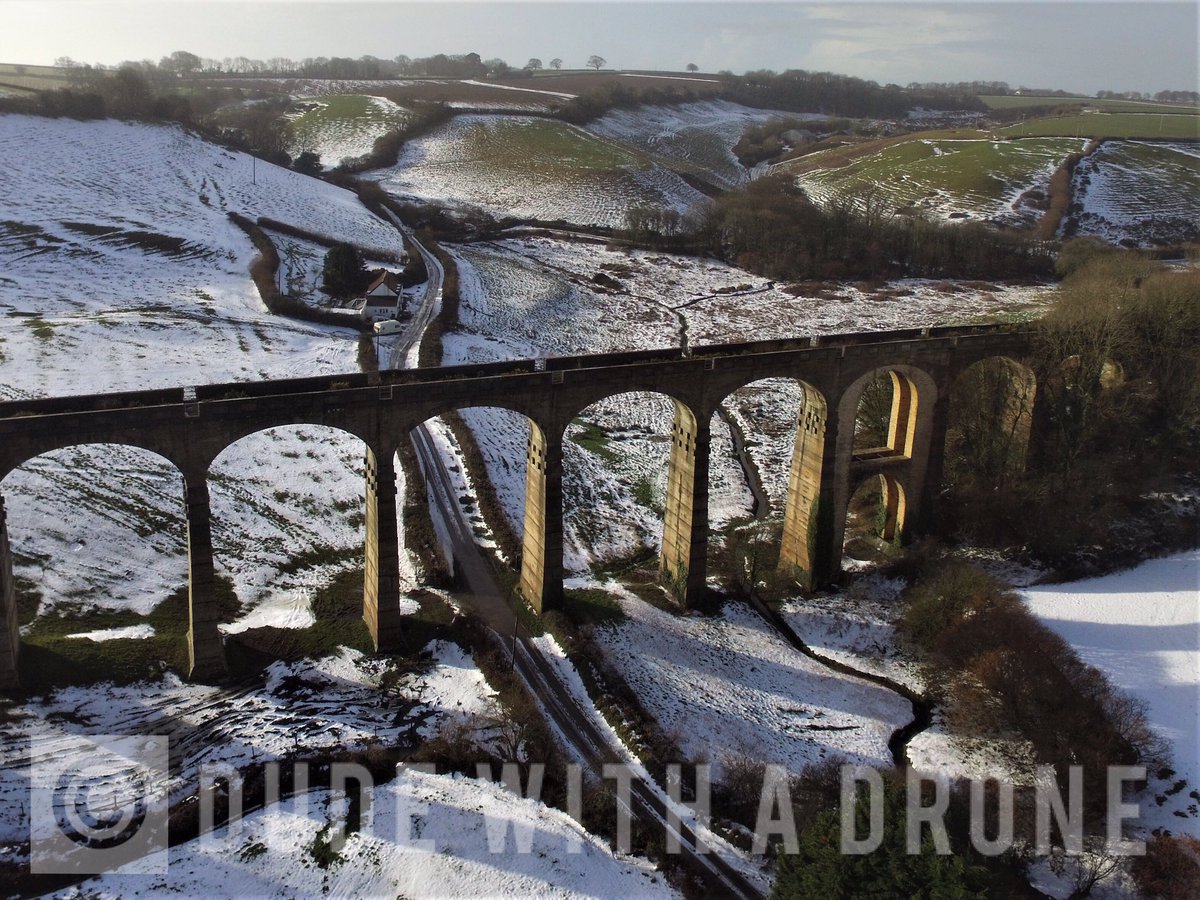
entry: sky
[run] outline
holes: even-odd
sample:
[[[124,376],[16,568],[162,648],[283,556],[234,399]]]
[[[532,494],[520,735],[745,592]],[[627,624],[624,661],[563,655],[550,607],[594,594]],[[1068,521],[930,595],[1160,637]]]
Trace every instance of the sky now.
[[[89,63],[114,64],[127,59],[159,59],[178,49],[219,60],[227,57],[410,56],[475,52],[521,66],[530,58],[562,58],[566,67],[582,67],[591,54],[601,55],[612,68],[678,70],[693,62],[704,72],[795,68],[853,75],[882,82],[989,80],[1090,93],[1100,90],[1197,90],[1198,4],[1194,2],[1022,2],[963,0],[954,3],[894,2],[653,2],[408,2],[404,0],[242,0],[0,0],[0,63],[51,64],[61,55]]]

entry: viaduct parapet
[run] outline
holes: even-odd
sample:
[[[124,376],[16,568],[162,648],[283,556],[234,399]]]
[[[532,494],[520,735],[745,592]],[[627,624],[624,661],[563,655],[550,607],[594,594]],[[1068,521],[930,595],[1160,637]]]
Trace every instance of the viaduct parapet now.
[[[886,539],[919,530],[934,517],[941,480],[950,387],[966,368],[989,357],[1026,358],[1033,332],[1013,326],[963,326],[696,347],[685,355],[677,349],[508,362],[0,403],[0,478],[40,454],[80,444],[122,444],[146,449],[168,460],[183,474],[189,560],[189,647],[192,678],[218,678],[226,671],[216,611],[208,487],[209,467],[225,448],[245,436],[277,426],[318,425],[341,429],[365,444],[364,615],[378,650],[393,647],[402,626],[397,546],[395,453],[415,427],[436,416],[473,407],[497,407],[521,413],[529,422],[520,592],[539,613],[561,603],[563,586],[563,440],[567,427],[587,406],[613,395],[637,391],[665,394],[675,406],[660,568],[664,581],[684,604],[700,596],[707,578],[709,422],[731,392],[765,378],[798,380],[804,393],[791,465],[779,564],[807,588],[827,582],[839,573],[847,509],[854,486],[873,474],[883,476]],[[9,533],[0,496],[0,687],[17,684],[19,650]],[[854,445],[856,413],[865,388],[882,373],[890,374],[895,389],[887,444],[865,450]]]

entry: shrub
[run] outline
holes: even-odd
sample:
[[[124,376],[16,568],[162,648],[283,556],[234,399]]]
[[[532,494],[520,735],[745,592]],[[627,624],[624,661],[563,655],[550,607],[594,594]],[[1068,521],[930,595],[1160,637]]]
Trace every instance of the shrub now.
[[[307,175],[316,176],[320,174],[323,168],[318,155],[314,152],[309,150],[304,150],[293,160],[293,168],[297,171]]]
[[[1187,900],[1200,896],[1200,840],[1189,836],[1174,837],[1167,835],[1156,835],[1148,842],[1145,855],[1134,860],[1130,870],[1143,896],[1150,900]]]
[[[906,595],[906,607],[901,620],[901,633],[926,652],[934,654],[947,643],[944,637],[953,625],[963,620],[967,615],[997,604],[1019,602],[997,579],[974,567],[959,562],[937,567],[935,574],[920,581]]]
[[[988,883],[987,872],[971,857],[969,849],[952,839],[950,855],[938,855],[929,833],[924,833],[920,853],[908,854],[906,844],[905,785],[903,780],[886,776],[883,796],[884,836],[880,847],[872,853],[855,855],[841,853],[841,824],[839,811],[832,810],[820,813],[800,837],[799,853],[782,855],[778,862],[776,879],[771,895],[772,900],[825,900],[854,897],[924,897],[951,898],[985,897]],[[857,828],[860,834],[867,834],[869,804],[864,800],[856,805]]]
[[[960,563],[943,564],[908,591],[901,626],[903,633],[925,652],[927,659],[943,671],[941,679],[955,698],[954,715],[959,724],[984,730],[1012,729],[1029,742],[1038,758],[1064,773],[1068,765],[1083,766],[1087,815],[1103,813],[1105,771],[1110,764],[1162,764],[1166,757],[1164,746],[1147,724],[1145,705],[1115,689],[1101,671],[1083,663],[1067,643],[1040,623],[1013,592],[987,574]]]

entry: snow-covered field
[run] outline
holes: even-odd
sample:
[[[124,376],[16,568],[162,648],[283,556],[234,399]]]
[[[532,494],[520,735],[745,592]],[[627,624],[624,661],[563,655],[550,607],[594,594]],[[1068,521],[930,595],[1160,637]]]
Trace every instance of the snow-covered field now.
[[[347,191],[209,144],[177,127],[103,121],[91,122],[0,115],[0,399],[46,396],[356,371],[357,332],[278,318],[265,309],[247,272],[255,249],[225,214],[263,215],[338,239],[350,239],[384,259],[402,251],[399,233],[374,217]],[[67,604],[150,609],[183,583],[186,565],[181,478],[163,459],[129,448],[83,446],[38,457],[3,480],[19,574],[36,582],[43,593],[43,611]],[[248,437],[219,457],[211,482],[218,563],[232,577],[248,612],[260,601],[279,611],[275,619],[261,613],[253,622],[304,625],[312,589],[330,578],[361,545],[361,444],[329,430],[293,428]],[[319,562],[286,577],[271,574],[272,565],[303,554]],[[312,279],[313,262],[296,258],[295,278]]]
[[[919,692],[924,692],[927,686],[920,667],[899,654],[895,625],[901,606],[898,598],[905,584],[902,579],[888,579],[878,574],[867,574],[855,582],[850,597],[840,593],[791,598],[783,603],[779,613],[815,652],[858,669],[883,676]]]
[[[532,799],[516,799],[500,785],[459,776],[439,776],[406,767],[391,781],[369,789],[369,814],[322,869],[315,849],[340,825],[342,808],[328,789],[314,790],[249,814],[235,826],[170,849],[168,871],[161,875],[111,873],[64,892],[60,896],[143,897],[211,895],[214,883],[227,896],[536,896],[676,897],[648,861],[616,854],[567,815]],[[270,666],[262,687],[228,689],[182,684],[170,675],[162,683],[65,689],[8,711],[20,728],[4,731],[0,752],[0,842],[18,844],[29,837],[28,787],[54,787],[61,773],[85,774],[91,746],[84,734],[167,734],[172,761],[167,793],[174,801],[194,790],[202,766],[256,766],[326,751],[345,752],[381,745],[413,748],[437,732],[461,725],[486,744],[495,724],[495,696],[468,655],[455,644],[437,641],[425,648],[429,666],[422,673],[403,675],[389,685],[391,663],[346,650],[325,659]],[[2,855],[9,863],[25,857],[26,849],[9,847]],[[120,781],[124,773],[105,770],[105,783]]]
[[[1142,808],[1142,822],[1147,828],[1162,827],[1172,832],[1200,836],[1200,549],[1146,562],[1132,569],[1085,581],[1029,588],[1023,592],[1031,610],[1049,627],[1069,642],[1085,662],[1102,670],[1117,687],[1147,703],[1149,724],[1173,746],[1175,776],[1155,782]]]
[[[88,735],[166,735],[172,757],[168,793],[173,802],[195,790],[202,766],[228,765],[238,767],[329,752],[354,751],[375,744],[414,747],[443,728],[463,722],[486,741],[495,697],[469,655],[454,643],[435,641],[426,648],[427,668],[421,673],[396,676],[391,660],[368,658],[348,648],[324,659],[272,664],[264,673],[264,682],[227,688],[183,683],[171,673],[161,680],[118,687],[109,684],[59,689],[5,710],[13,727],[3,729],[0,742],[0,843],[17,844],[29,838],[28,785],[53,787],[55,776],[84,764],[89,754]]]
[[[559,121],[518,116],[460,115],[435,131],[407,143],[396,166],[370,174],[392,195],[481,208],[497,217],[510,216],[570,221],[575,223],[620,226],[629,207],[650,205],[674,208],[681,212],[706,198],[672,172],[625,147]]]
[[[517,799],[500,785],[459,776],[438,776],[405,769],[392,782],[374,787],[369,793],[370,822],[359,831],[350,833],[326,869],[319,868],[313,845],[328,842],[331,821],[342,827],[331,792],[321,789],[247,816],[234,834],[171,849],[168,876],[109,874],[80,886],[88,897],[210,896],[215,883],[227,896],[352,897],[587,897],[672,898],[679,896],[647,860],[616,854],[564,813],[529,799]]]
[[[828,758],[843,758],[852,763],[888,767],[892,762],[886,743],[894,730],[912,719],[910,704],[899,695],[866,681],[838,673],[797,652],[745,603],[726,603],[718,616],[679,616],[658,610],[613,583],[598,585],[618,598],[628,618],[619,624],[595,627],[595,637],[666,733],[677,735],[684,756],[711,761],[718,775],[724,760],[740,757],[782,765],[796,773]]]
[[[1079,163],[1073,177],[1074,198],[1082,209],[1069,217],[1072,234],[1096,235],[1112,242],[1128,241],[1140,247],[1200,238],[1200,148],[1193,144],[1126,141],[1107,141],[1093,154]]]
[[[724,187],[733,188],[748,180],[749,173],[732,152],[747,127],[778,116],[804,117],[797,115],[764,111],[721,100],[713,100],[669,106],[642,107],[630,110],[614,110],[585,126],[587,131],[634,147],[654,157],[686,164]]]

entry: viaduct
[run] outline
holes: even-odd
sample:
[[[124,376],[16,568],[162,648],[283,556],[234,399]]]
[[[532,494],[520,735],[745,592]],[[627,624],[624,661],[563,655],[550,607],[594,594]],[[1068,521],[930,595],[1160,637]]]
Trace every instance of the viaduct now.
[[[366,458],[363,614],[378,650],[393,646],[401,628],[394,455],[413,429],[434,416],[472,407],[499,407],[523,414],[529,422],[520,594],[539,613],[560,603],[563,589],[563,444],[565,429],[588,405],[617,394],[640,390],[668,395],[675,407],[660,566],[663,580],[685,604],[697,598],[706,581],[710,420],[731,392],[765,378],[795,378],[805,392],[791,463],[779,564],[807,588],[826,582],[839,572],[847,509],[854,486],[871,476],[882,475],[886,539],[931,522],[941,482],[950,388],[962,371],[986,358],[1027,358],[1033,332],[1012,326],[966,326],[869,333],[678,349],[269,381],[0,403],[0,479],[36,455],[79,444],[123,444],[148,450],[170,461],[183,475],[189,564],[189,653],[191,678],[219,679],[226,670],[216,611],[208,484],[209,467],[222,450],[242,437],[273,427],[306,424],[336,427],[364,441]],[[0,495],[0,689],[18,685],[19,641],[9,532]],[[891,425],[884,447],[854,447],[857,406],[867,385],[886,372],[893,383]]]

